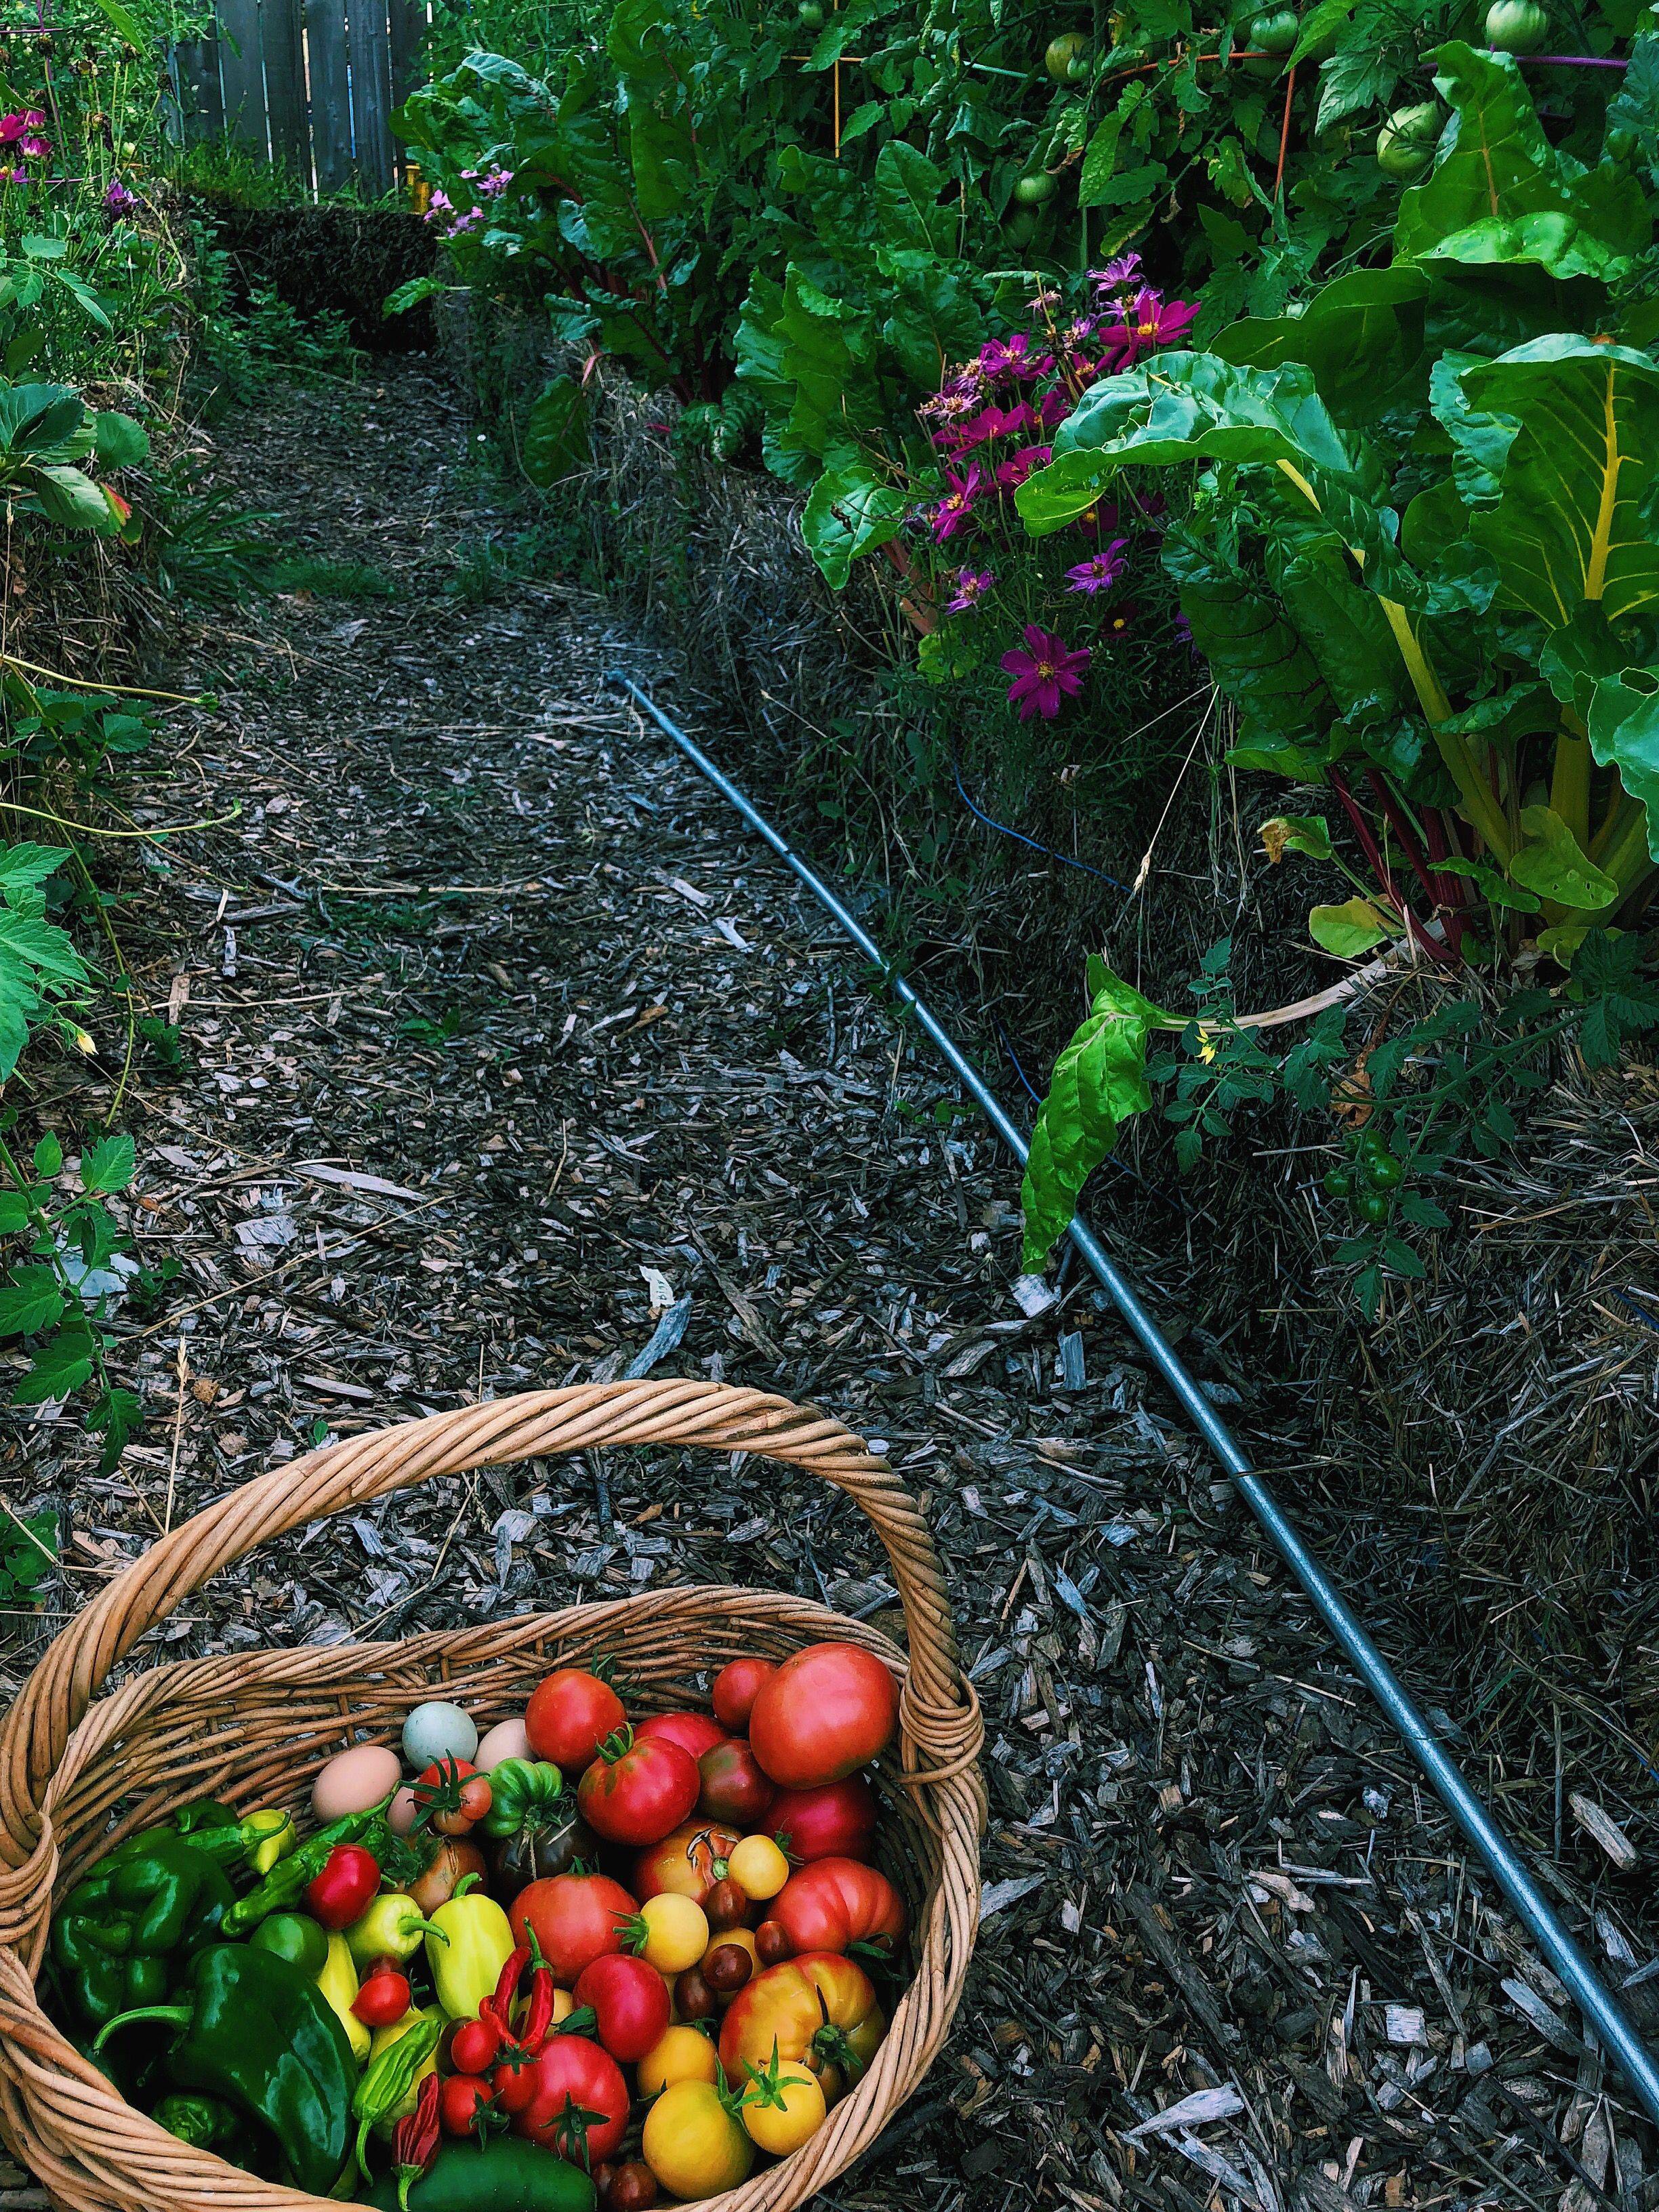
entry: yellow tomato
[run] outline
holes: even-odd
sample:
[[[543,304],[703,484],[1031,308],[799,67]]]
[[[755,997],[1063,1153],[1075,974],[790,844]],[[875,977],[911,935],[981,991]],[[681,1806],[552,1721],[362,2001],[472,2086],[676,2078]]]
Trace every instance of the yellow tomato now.
[[[767,1900],[777,1895],[787,1881],[790,1871],[788,1859],[771,1837],[753,1835],[744,1838],[730,1853],[728,1866],[729,1875],[751,1900]]]
[[[736,2186],[747,2178],[753,2162],[753,2146],[744,2127],[730,2114],[715,2087],[701,2081],[684,2081],[666,2087],[652,2106],[644,2124],[642,2154],[661,2186],[683,2201],[698,2201]]]
[[[570,1991],[561,1988],[556,1988],[553,1992],[553,2008],[550,2025],[556,2027],[570,2017],[576,2008],[574,1996]]]
[[[741,2108],[742,2122],[748,2134],[761,2149],[781,2157],[796,2149],[815,2132],[825,2118],[827,2108],[823,2089],[815,2075],[803,2069],[784,2069],[775,2081],[767,2079],[764,2092],[758,2082],[746,2093]]]
[[[715,2082],[720,2075],[718,2057],[712,2040],[691,2026],[671,2026],[638,2063],[638,2087],[641,2096],[649,2098],[678,2081]]]
[[[665,1975],[674,1975],[696,1964],[708,1947],[709,1934],[708,1920],[701,1905],[690,1897],[664,1893],[647,1899],[639,1910],[645,1936],[641,1955]]]

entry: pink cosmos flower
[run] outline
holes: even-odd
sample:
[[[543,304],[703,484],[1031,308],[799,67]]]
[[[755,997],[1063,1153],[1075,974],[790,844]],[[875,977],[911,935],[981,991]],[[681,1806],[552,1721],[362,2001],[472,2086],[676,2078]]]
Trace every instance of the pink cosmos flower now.
[[[1030,350],[1032,342],[1028,334],[1019,331],[1007,339],[993,339],[981,346],[978,359],[979,367],[984,375],[994,378],[1006,375],[1022,379],[1033,374],[1033,361]]]
[[[994,574],[989,570],[975,572],[965,567],[957,573],[955,579],[955,594],[946,604],[946,612],[963,613],[970,611],[982,597],[993,588],[995,581]]]
[[[935,542],[942,544],[969,522],[976,500],[988,482],[977,464],[972,464],[964,477],[948,471],[949,493],[937,504],[930,524]]]
[[[20,150],[27,157],[32,159],[46,159],[52,151],[51,141],[35,132],[30,132],[23,137],[20,143]]]
[[[1113,587],[1121,573],[1128,542],[1126,538],[1119,538],[1066,572],[1069,591],[1091,595]]]
[[[1064,696],[1075,696],[1081,689],[1082,675],[1091,659],[1089,648],[1068,648],[1060,638],[1032,623],[1024,630],[1025,649],[1013,648],[1001,656],[1001,668],[1014,679],[1008,688],[1008,700],[1018,706],[1022,722],[1039,714],[1048,720],[1057,716]]]
[[[995,472],[997,483],[1006,490],[1016,490],[1038,466],[1046,466],[1052,455],[1052,449],[1046,445],[1024,447],[998,466]]]
[[[1044,429],[1053,430],[1073,412],[1073,403],[1070,396],[1062,387],[1056,386],[1044,396],[1037,410],[1038,420]]]
[[[1198,315],[1198,304],[1178,301],[1166,301],[1159,292],[1144,286],[1123,310],[1123,322],[1101,333],[1109,343],[1122,348],[1119,368],[1130,368],[1144,356],[1176,344],[1187,333]]]
[[[934,442],[949,451],[963,452],[995,439],[1013,435],[1030,427],[1032,419],[1030,409],[1022,403],[1007,410],[992,404],[968,421],[955,424],[934,434]]]
[[[138,198],[117,179],[112,179],[106,190],[103,204],[107,212],[115,216],[118,216],[138,205]]]

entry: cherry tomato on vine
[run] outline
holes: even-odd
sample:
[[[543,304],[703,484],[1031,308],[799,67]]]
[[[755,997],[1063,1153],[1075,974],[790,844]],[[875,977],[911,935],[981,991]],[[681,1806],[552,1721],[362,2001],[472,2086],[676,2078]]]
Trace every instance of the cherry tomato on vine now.
[[[1353,1186],[1352,1175],[1346,1169],[1338,1167],[1327,1171],[1322,1177],[1322,1187],[1327,1194],[1334,1200],[1346,1200],[1352,1196]]]
[[[1371,1225],[1382,1225],[1389,1219],[1392,1208],[1392,1200],[1389,1194],[1382,1190],[1365,1189],[1355,1194],[1353,1200],[1354,1209],[1363,1221]]]
[[[1403,1164],[1393,1153],[1385,1150],[1370,1152],[1361,1162],[1361,1172],[1367,1185],[1374,1191],[1390,1191],[1398,1188],[1403,1181],[1406,1172]]]

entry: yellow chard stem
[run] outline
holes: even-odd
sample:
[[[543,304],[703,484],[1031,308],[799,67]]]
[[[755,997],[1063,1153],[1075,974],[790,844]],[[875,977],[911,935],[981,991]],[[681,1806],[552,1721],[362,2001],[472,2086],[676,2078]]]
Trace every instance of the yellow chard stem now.
[[[1443,763],[1455,781],[1466,816],[1480,834],[1498,865],[1506,867],[1514,850],[1509,826],[1486,777],[1462,736],[1443,728],[1451,714],[1451,706],[1405,609],[1400,604],[1379,596],[1379,603],[1393,633]]]
[[[1588,850],[1589,836],[1590,791],[1592,760],[1587,732],[1580,717],[1571,708],[1564,708],[1555,747],[1550,802],[1552,810],[1565,822],[1582,848]]]

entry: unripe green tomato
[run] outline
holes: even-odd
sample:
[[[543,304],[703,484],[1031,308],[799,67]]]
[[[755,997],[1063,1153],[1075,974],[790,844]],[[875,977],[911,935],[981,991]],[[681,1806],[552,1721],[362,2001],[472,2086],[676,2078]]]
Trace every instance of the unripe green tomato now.
[[[1088,73],[1088,52],[1090,42],[1086,34],[1074,31],[1060,34],[1050,41],[1045,52],[1044,66],[1052,81],[1057,83],[1076,82]]]
[[[1549,17],[1539,0],[1492,0],[1485,18],[1485,33],[1487,45],[1498,51],[1520,56],[1540,52],[1549,38]]]
[[[1384,1150],[1370,1153],[1361,1162],[1361,1171],[1365,1182],[1373,1191],[1390,1191],[1398,1188],[1404,1180],[1405,1168],[1395,1155]]]
[[[799,21],[805,28],[816,31],[823,27],[826,19],[824,9],[818,0],[799,0],[797,12]]]
[[[1295,46],[1300,29],[1299,20],[1294,9],[1287,7],[1277,9],[1258,15],[1251,21],[1249,29],[1249,43],[1251,47],[1263,53],[1288,54]]]
[[[1328,1196],[1340,1200],[1350,1199],[1352,1190],[1352,1180],[1347,1170],[1338,1167],[1327,1171],[1322,1178],[1322,1187]]]
[[[1004,220],[1003,234],[1010,245],[1018,249],[1022,249],[1030,244],[1036,234],[1038,221],[1034,212],[1020,208]]]
[[[1014,188],[1014,198],[1022,207],[1035,208],[1042,205],[1052,198],[1056,188],[1056,179],[1048,173],[1038,172],[1021,176]]]
[[[1605,134],[1604,150],[1607,158],[1613,161],[1622,163],[1630,161],[1638,150],[1638,133],[1628,126],[1616,126],[1608,127]]]
[[[1389,1194],[1381,1190],[1365,1189],[1355,1192],[1352,1201],[1355,1212],[1363,1221],[1370,1225],[1381,1225],[1388,1220],[1392,1206],[1392,1200]]]
[[[1376,141],[1376,160],[1383,173],[1398,180],[1409,182],[1425,173],[1431,166],[1441,127],[1441,111],[1436,103],[1427,102],[1394,111],[1382,126]]]

